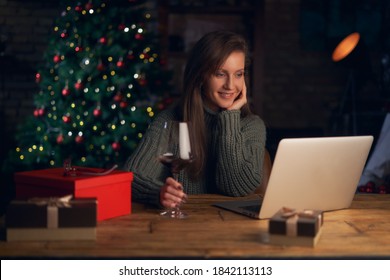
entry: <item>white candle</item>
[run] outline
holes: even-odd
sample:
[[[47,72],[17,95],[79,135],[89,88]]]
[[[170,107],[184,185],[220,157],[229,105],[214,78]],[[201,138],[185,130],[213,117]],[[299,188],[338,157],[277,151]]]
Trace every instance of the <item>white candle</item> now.
[[[191,152],[189,135],[187,123],[183,122],[180,122],[179,127],[179,138],[180,158],[183,159],[190,159],[190,152]]]

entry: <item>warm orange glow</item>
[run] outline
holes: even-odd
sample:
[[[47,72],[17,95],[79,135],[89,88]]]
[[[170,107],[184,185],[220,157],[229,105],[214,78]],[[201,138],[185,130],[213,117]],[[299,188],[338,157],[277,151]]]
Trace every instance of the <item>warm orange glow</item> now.
[[[356,32],[349,35],[340,42],[337,46],[333,52],[332,56],[332,60],[336,62],[337,62],[343,59],[351,53],[358,43],[360,38],[360,34]]]

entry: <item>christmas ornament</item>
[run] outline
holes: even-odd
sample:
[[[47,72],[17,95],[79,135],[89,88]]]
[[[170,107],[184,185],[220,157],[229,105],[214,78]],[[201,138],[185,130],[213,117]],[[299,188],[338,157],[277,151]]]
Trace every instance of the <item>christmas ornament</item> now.
[[[82,80],[78,80],[74,85],[74,87],[77,91],[78,89],[78,91],[83,89],[83,85],[81,81]]]
[[[38,116],[40,116],[40,117],[44,115],[45,113],[45,112],[44,108],[40,108],[39,110],[38,108]]]
[[[143,35],[139,33],[138,32],[135,36],[135,39],[140,40],[144,39],[143,38]]]
[[[71,121],[71,117],[66,115],[62,117],[62,118],[65,124],[66,123],[70,123]]]
[[[124,109],[125,108],[129,105],[128,104],[126,101],[121,101],[119,105],[120,105],[120,107]]]
[[[122,68],[124,65],[123,59],[121,58],[116,64],[118,68]]]
[[[57,144],[62,144],[64,140],[64,138],[62,134],[59,134],[56,139]]]
[[[83,136],[77,135],[75,138],[75,142],[79,144],[83,142],[84,140]]]
[[[122,99],[122,95],[119,93],[118,93],[114,96],[113,100],[116,102],[120,102]]]
[[[34,117],[39,117],[39,114],[38,109],[35,109],[33,113]]]
[[[104,71],[105,69],[105,65],[101,62],[99,62],[98,66],[97,64],[97,69],[100,71]]]
[[[127,55],[127,57],[129,60],[133,60],[135,57],[133,51],[129,51]]]
[[[60,35],[61,39],[62,37],[63,39],[68,37],[68,35],[66,31],[63,31]]]
[[[88,2],[85,6],[85,8],[87,11],[93,9],[93,4],[90,2]]]
[[[69,86],[65,86],[65,88],[61,91],[63,92],[61,92],[63,96],[69,96],[70,95],[70,91],[68,87]]]
[[[119,142],[113,142],[112,145],[113,150],[116,151],[120,150],[121,146]]]
[[[53,62],[55,63],[59,63],[61,60],[61,56],[59,55],[55,55],[53,58]]]
[[[99,39],[99,43],[104,44],[108,43],[107,42],[107,38],[106,37],[102,37]]]
[[[41,74],[40,73],[36,73],[35,78],[36,83],[39,83],[41,80]]]
[[[79,4],[75,7],[75,11],[77,12],[81,12],[82,11],[82,7],[81,4]]]
[[[147,82],[147,80],[143,78],[142,78],[138,80],[139,85],[144,86],[146,86]]]
[[[99,108],[95,108],[93,112],[93,115],[96,117],[100,117],[102,113],[101,109]]]

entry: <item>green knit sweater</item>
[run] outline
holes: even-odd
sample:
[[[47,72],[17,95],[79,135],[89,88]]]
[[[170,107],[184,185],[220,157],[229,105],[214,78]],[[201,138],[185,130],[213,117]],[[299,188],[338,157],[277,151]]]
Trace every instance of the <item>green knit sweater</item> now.
[[[239,110],[223,111],[216,114],[205,108],[205,121],[207,133],[207,160],[201,178],[194,180],[187,175],[185,170],[179,173],[179,182],[183,183],[184,191],[188,194],[196,194],[215,193],[230,196],[243,196],[251,193],[261,184],[266,135],[265,126],[262,120],[258,116],[254,115],[242,118]],[[167,176],[171,176],[169,170],[157,160],[157,152],[160,130],[164,121],[176,119],[173,111],[167,110],[160,113],[151,124],[135,151],[129,158],[124,169],[134,172],[134,179],[132,185],[132,197],[134,201],[160,206],[159,197],[160,189],[163,185]]]

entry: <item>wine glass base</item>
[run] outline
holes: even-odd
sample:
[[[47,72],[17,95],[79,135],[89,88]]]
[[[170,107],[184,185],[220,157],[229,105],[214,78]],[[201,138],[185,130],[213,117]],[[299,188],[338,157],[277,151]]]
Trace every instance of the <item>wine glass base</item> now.
[[[160,213],[160,216],[167,217],[165,218],[179,219],[183,219],[188,217],[188,215],[184,212],[178,209],[168,209],[170,210],[166,210]]]

